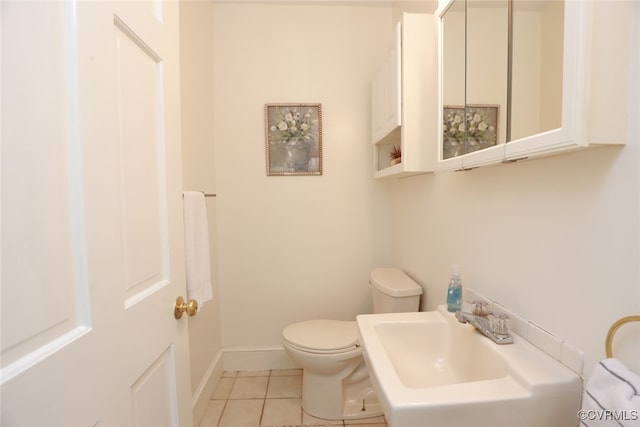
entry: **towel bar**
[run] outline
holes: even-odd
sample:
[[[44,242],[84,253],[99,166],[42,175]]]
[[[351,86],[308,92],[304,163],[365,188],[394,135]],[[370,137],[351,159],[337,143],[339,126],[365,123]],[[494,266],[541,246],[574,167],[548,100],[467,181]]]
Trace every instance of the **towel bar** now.
[[[217,197],[217,194],[213,193],[208,193],[202,192],[205,198],[206,197]]]
[[[627,323],[634,322],[640,322],[640,315],[634,315],[630,316],[627,316],[620,319],[613,324],[610,328],[607,335],[605,344],[606,356],[608,358],[613,358],[612,345],[613,338],[617,330],[623,325]]]

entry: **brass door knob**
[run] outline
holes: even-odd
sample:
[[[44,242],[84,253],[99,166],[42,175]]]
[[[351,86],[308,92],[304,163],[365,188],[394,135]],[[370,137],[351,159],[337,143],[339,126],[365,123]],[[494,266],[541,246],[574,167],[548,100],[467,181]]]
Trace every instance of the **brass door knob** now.
[[[176,319],[180,319],[184,313],[191,317],[195,316],[198,310],[198,304],[196,300],[190,300],[186,303],[183,297],[179,296],[176,300],[174,310],[174,315]]]

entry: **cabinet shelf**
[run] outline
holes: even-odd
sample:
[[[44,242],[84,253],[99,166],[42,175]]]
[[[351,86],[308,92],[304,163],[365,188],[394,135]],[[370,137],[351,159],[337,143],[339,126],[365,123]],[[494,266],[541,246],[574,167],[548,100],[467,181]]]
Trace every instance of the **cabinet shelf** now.
[[[392,176],[400,176],[404,173],[404,168],[402,163],[397,163],[399,164],[388,166],[386,167],[377,171],[376,170],[375,177],[378,178],[382,178]]]

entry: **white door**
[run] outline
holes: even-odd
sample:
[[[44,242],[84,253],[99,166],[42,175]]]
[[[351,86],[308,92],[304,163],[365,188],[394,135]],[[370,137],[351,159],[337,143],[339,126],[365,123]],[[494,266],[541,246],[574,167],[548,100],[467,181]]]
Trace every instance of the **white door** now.
[[[16,2],[3,0],[1,4],[1,225],[1,425],[6,426],[192,426],[186,319],[176,320],[172,309],[177,296],[185,294],[183,251],[178,88],[178,1],[131,1],[121,2],[67,0],[63,1]]]

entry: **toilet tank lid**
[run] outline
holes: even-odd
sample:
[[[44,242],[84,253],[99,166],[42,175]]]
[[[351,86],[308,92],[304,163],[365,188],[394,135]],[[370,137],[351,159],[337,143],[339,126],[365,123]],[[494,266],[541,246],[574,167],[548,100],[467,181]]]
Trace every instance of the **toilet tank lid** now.
[[[422,288],[401,270],[396,268],[377,268],[372,270],[370,280],[370,284],[380,291],[393,297],[402,297],[413,296],[422,294]]]

